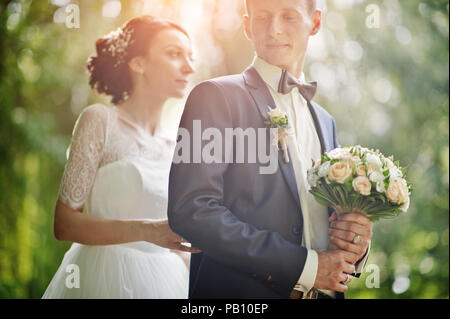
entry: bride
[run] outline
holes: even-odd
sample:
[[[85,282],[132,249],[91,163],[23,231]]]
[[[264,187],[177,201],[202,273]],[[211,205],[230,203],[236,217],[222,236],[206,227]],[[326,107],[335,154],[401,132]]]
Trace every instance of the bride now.
[[[75,242],[66,253],[60,266],[45,292],[42,298],[188,298],[189,253],[198,251],[183,244],[183,239],[169,229],[167,218],[168,179],[175,141],[161,126],[160,119],[164,102],[171,97],[183,98],[189,76],[193,73],[191,43],[186,31],[170,21],[149,16],[142,16],[133,19],[117,30],[96,41],[96,55],[89,59],[87,67],[90,74],[90,85],[97,92],[112,96],[112,106],[97,104],[87,107],[77,119],[55,210],[54,231],[58,240]],[[86,206],[87,214],[82,213]]]

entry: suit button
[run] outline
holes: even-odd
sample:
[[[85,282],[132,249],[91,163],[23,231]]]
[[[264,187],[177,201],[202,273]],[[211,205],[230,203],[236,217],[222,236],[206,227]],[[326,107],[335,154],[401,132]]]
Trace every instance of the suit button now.
[[[292,229],[293,234],[298,235],[300,234],[300,227],[298,226],[293,226]]]

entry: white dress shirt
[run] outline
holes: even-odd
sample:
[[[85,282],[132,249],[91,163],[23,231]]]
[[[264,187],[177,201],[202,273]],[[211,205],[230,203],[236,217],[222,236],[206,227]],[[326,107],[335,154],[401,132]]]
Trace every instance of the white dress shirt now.
[[[313,249],[327,249],[329,240],[328,231],[329,226],[328,217],[328,207],[319,204],[309,192],[310,187],[307,181],[307,171],[312,165],[312,159],[317,160],[321,155],[321,147],[318,135],[306,101],[296,87],[288,94],[278,93],[278,86],[282,71],[279,67],[269,64],[259,57],[254,57],[253,66],[267,85],[277,107],[286,113],[291,127],[291,133],[288,137],[287,142],[295,175],[303,219],[303,228],[302,245],[308,249],[306,261],[296,289],[306,293],[313,287],[316,278],[318,265],[318,253]],[[362,269],[369,253],[357,267],[358,272]],[[336,296],[333,291],[321,290],[332,297]],[[305,77],[303,72],[299,78],[299,82],[305,82]]]

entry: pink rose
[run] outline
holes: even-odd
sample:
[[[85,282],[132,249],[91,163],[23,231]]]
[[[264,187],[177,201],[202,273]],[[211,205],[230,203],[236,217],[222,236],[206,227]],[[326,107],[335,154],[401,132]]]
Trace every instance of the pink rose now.
[[[352,168],[349,163],[348,161],[341,161],[336,163],[331,166],[328,175],[328,179],[331,181],[335,181],[342,184],[345,183],[346,180],[352,176]]]
[[[356,166],[356,175],[359,176],[366,176],[366,170],[365,165],[361,165],[363,164]]]
[[[404,179],[394,179],[390,181],[390,182],[386,192],[386,195],[389,200],[390,201],[396,204],[404,204],[408,201],[409,197],[409,192],[406,180]]]
[[[353,188],[356,192],[361,194],[364,195],[370,195],[370,193],[372,185],[369,179],[365,176],[359,176],[355,178],[352,183]]]

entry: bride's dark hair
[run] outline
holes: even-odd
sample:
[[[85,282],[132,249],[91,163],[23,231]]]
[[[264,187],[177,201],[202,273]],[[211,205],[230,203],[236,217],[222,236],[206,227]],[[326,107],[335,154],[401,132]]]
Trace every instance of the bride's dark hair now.
[[[116,104],[124,100],[131,93],[132,87],[132,81],[128,64],[131,59],[137,56],[142,56],[146,55],[151,44],[152,40],[157,33],[164,29],[173,28],[179,30],[189,37],[187,32],[179,25],[169,20],[158,18],[149,15],[145,15],[131,19],[120,28],[100,38],[96,42],[96,55],[90,56],[87,63],[87,69],[90,75],[89,85],[97,92],[112,96],[112,103]]]

